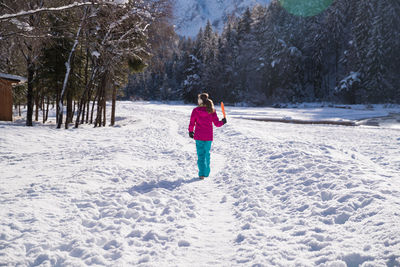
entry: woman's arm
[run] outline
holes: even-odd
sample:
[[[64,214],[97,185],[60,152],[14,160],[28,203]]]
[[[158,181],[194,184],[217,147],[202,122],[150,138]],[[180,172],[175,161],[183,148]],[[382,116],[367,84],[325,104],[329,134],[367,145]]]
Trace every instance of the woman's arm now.
[[[192,110],[190,121],[189,126],[188,128],[189,132],[193,132],[194,130],[195,125],[196,123],[197,117],[196,113],[197,115],[197,113],[194,108],[193,111]]]
[[[216,112],[215,111],[212,115],[212,120],[214,124],[216,127],[220,127],[224,125],[224,123],[221,119],[221,122],[218,117]]]

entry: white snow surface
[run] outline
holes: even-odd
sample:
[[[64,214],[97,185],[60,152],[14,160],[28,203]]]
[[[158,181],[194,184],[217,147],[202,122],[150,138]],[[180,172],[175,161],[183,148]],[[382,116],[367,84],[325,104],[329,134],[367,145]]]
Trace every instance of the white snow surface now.
[[[13,266],[314,266],[400,266],[400,133],[398,129],[381,127],[351,127],[327,125],[299,125],[245,120],[234,116],[250,116],[265,109],[226,107],[229,123],[215,130],[211,154],[211,176],[199,181],[197,174],[195,143],[188,136],[187,129],[191,111],[194,106],[139,102],[117,102],[117,126],[101,128],[83,126],[78,129],[55,129],[55,123],[38,124],[34,127],[24,127],[22,121],[0,123],[0,265]],[[321,115],[346,119],[344,110],[320,110]],[[305,116],[301,109],[280,110],[286,116]],[[359,110],[360,116],[369,116],[368,110]],[[378,112],[390,112],[382,107]]]

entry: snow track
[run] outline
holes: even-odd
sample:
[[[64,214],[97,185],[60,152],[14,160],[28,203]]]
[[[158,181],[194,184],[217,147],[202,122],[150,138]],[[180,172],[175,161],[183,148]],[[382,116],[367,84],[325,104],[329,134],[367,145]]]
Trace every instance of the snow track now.
[[[183,247],[190,244],[187,249],[182,250],[178,255],[177,263],[181,266],[226,266],[233,260],[235,252],[233,246],[236,232],[235,225],[236,221],[232,213],[232,204],[229,197],[212,181],[225,166],[223,157],[219,154],[213,153],[212,158],[212,170],[210,177],[194,185],[192,189],[196,204],[196,219],[190,220],[186,227],[185,232]]]
[[[216,129],[211,155],[211,176],[202,181],[197,178],[195,142],[187,136],[187,127],[192,107],[123,102],[118,105],[117,127],[94,129],[89,126],[78,129],[56,130],[51,126],[22,127],[0,121],[0,266],[85,266],[89,265],[114,266],[400,266],[400,156],[398,130],[360,127],[293,125],[230,119],[224,127]]]
[[[233,248],[233,244],[235,236],[235,220],[232,214],[232,205],[222,188],[218,189],[213,180],[217,178],[222,170],[225,166],[225,157],[217,153],[212,152],[212,162],[210,178],[203,180],[198,180],[196,165],[192,166],[196,161],[194,140],[188,138],[187,129],[187,121],[178,119],[180,117],[172,115],[166,117],[156,118],[158,124],[168,125],[166,130],[170,139],[173,144],[175,152],[179,154],[183,152],[191,154],[194,157],[189,157],[190,162],[186,162],[184,166],[192,165],[190,172],[193,176],[192,183],[184,184],[183,189],[191,192],[182,194],[191,196],[190,203],[193,203],[192,210],[193,213],[185,220],[181,221],[182,225],[186,225],[178,242],[178,249],[176,252],[175,264],[182,266],[213,266],[217,265],[222,266],[232,261],[235,252]]]

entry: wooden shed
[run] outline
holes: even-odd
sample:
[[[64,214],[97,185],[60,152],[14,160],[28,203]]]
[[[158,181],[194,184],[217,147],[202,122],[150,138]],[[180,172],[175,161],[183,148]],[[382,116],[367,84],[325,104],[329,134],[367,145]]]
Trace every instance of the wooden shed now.
[[[24,78],[19,76],[2,73],[0,73],[0,121],[12,121],[12,116],[13,112],[12,110],[13,106],[13,102],[12,85],[18,83],[24,82],[27,80]]]

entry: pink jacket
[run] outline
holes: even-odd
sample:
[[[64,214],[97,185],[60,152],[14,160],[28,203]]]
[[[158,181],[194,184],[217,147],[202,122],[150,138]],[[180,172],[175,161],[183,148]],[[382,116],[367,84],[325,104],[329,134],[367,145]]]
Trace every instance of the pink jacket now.
[[[198,107],[193,109],[190,120],[189,128],[189,132],[194,132],[194,139],[204,141],[213,141],[213,129],[212,122],[217,127],[221,127],[224,123],[218,119],[216,112],[209,114],[206,109],[206,107]],[[195,132],[194,130],[195,127]]]

